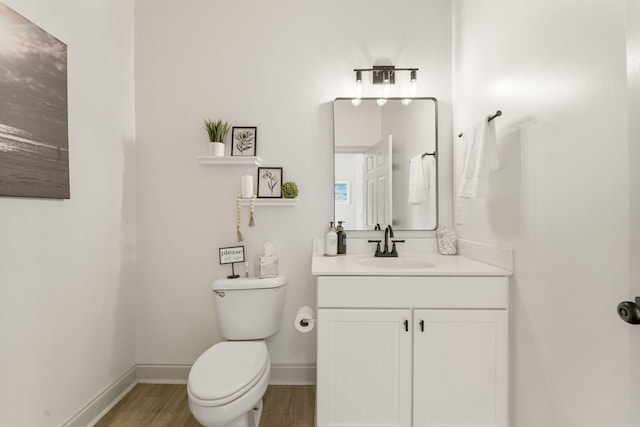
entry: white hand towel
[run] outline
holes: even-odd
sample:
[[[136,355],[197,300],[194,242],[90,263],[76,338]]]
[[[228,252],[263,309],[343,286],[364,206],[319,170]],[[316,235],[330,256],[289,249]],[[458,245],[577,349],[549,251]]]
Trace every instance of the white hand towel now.
[[[434,156],[426,155],[425,156],[420,155],[413,157],[410,161],[410,166],[409,189],[408,204],[417,205],[427,202],[429,199],[429,193],[431,172],[434,165]]]
[[[458,196],[462,198],[467,198],[486,197],[488,193],[489,179],[489,174],[498,169],[498,160],[496,144],[495,125],[486,118],[468,130],[464,131],[463,136],[463,141],[465,144],[465,148],[463,160],[463,166]]]

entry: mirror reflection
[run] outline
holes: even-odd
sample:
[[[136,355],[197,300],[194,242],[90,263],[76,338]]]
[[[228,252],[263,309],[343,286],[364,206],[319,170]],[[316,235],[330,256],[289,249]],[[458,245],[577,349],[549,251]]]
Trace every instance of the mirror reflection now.
[[[345,221],[345,230],[374,230],[379,225],[383,230],[389,223],[397,230],[435,230],[438,222],[437,213],[437,100],[433,98],[413,98],[410,103],[400,98],[388,98],[387,103],[381,107],[375,98],[363,98],[357,107],[350,98],[339,98],[334,101],[334,193],[335,221]]]

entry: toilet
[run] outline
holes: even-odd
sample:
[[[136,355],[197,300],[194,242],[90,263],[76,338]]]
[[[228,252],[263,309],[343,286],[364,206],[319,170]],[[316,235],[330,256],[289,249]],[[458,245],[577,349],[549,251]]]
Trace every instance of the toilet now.
[[[218,318],[223,338],[229,340],[214,345],[205,351],[194,363],[189,374],[187,386],[189,407],[196,420],[206,427],[258,427],[262,410],[262,398],[268,385],[270,373],[270,359],[264,339],[276,333],[281,327],[287,280],[283,275],[272,278],[261,279],[255,278],[219,279],[212,284],[218,313]]]

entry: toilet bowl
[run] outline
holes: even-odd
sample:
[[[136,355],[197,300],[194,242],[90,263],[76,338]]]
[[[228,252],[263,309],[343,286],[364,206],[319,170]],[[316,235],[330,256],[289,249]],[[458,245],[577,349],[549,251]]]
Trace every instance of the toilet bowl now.
[[[262,398],[267,388],[270,375],[270,359],[264,339],[274,334],[280,329],[286,289],[286,278],[281,275],[275,278],[263,279],[252,278],[215,280],[213,286],[218,312],[218,318],[223,337],[230,340],[213,345],[196,360],[189,373],[187,388],[189,407],[196,420],[206,427],[259,427],[262,410]]]
[[[206,427],[258,427],[262,408],[261,400],[267,388],[270,371],[270,363],[266,346],[263,341],[239,341],[237,342],[222,342],[211,347],[196,360],[189,374],[188,387],[189,406],[194,417]]]

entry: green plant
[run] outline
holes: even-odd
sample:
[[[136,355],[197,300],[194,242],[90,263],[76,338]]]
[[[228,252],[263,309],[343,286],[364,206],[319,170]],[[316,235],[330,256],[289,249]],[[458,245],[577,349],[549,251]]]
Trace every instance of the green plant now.
[[[210,119],[204,119],[204,125],[209,137],[210,142],[223,142],[230,129],[230,126],[228,122],[224,122],[221,120],[214,121]]]
[[[296,198],[298,195],[298,188],[296,183],[291,181],[290,182],[286,182],[282,184],[281,190],[282,196],[285,198],[291,198],[289,199]]]

